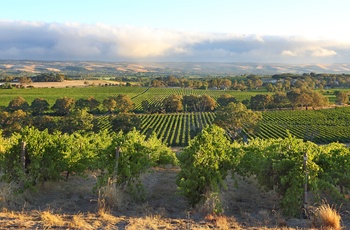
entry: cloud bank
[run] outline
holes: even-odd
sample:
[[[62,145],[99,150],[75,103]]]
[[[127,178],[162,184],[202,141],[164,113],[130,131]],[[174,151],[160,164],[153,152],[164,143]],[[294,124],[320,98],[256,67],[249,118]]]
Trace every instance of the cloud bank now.
[[[331,40],[313,39],[304,37],[256,35],[200,33],[142,27],[121,27],[98,24],[93,25],[68,23],[64,24],[15,21],[0,21],[0,59],[24,59],[47,60],[114,61],[183,61],[246,62],[281,63],[350,63],[350,43]]]

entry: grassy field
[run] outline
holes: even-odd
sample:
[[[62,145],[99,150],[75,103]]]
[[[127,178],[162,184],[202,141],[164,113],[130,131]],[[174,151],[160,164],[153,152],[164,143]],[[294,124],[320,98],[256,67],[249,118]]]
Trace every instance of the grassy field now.
[[[125,87],[115,86],[101,87],[95,86],[97,87],[82,87],[60,88],[30,88],[20,89],[16,88],[12,89],[0,89],[0,106],[7,106],[11,100],[18,96],[22,96],[30,105],[35,98],[42,98],[46,99],[51,106],[54,104],[57,98],[61,98],[65,96],[73,98],[77,100],[81,98],[86,99],[91,96],[95,97],[97,100],[102,101],[110,96],[114,96],[120,94],[126,94],[133,97],[143,92],[148,88],[134,87]]]
[[[101,102],[110,96],[114,96],[120,94],[126,94],[130,96],[135,104],[136,109],[140,108],[142,100],[148,100],[152,103],[157,103],[161,101],[166,97],[173,94],[184,95],[191,95],[189,94],[201,95],[206,94],[214,98],[216,98],[225,93],[235,96],[238,101],[241,101],[245,99],[250,99],[250,97],[263,92],[251,92],[212,90],[201,90],[177,88],[160,88],[134,87],[108,86],[104,87],[96,86],[91,86],[89,87],[79,87],[57,88],[28,88],[20,89],[16,88],[12,89],[0,89],[0,106],[7,106],[11,100],[18,96],[22,96],[30,105],[35,98],[43,98],[47,100],[51,106],[54,104],[57,98],[61,98],[65,96],[73,98],[77,100],[81,98],[87,99],[88,97],[92,96],[96,99]]]

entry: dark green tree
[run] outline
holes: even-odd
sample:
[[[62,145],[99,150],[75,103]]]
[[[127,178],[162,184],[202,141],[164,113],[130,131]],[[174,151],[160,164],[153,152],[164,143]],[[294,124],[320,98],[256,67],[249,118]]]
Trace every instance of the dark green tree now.
[[[62,115],[66,115],[70,113],[74,109],[75,105],[75,100],[72,98],[67,97],[63,97],[63,98],[56,99],[56,101],[54,105],[53,105],[51,109],[55,111],[57,114]]]
[[[217,103],[221,106],[226,106],[231,102],[237,103],[237,101],[235,97],[229,94],[223,94],[217,99]]]
[[[30,107],[33,113],[33,115],[37,115],[41,114],[49,109],[49,105],[50,106],[48,102],[43,98],[37,98],[32,102]]]
[[[227,106],[219,108],[216,113],[216,117],[213,123],[226,130],[231,139],[234,140],[243,135],[243,131],[248,133],[252,133],[256,130],[258,123],[262,118],[261,112],[255,112],[249,109],[241,103],[237,103],[230,102]]]
[[[17,110],[28,111],[30,107],[28,103],[23,97],[19,96],[17,96],[17,97],[10,101],[8,107],[7,106],[8,111],[12,112]]]
[[[182,100],[182,96],[180,95],[171,95],[169,96],[163,100],[163,105],[167,113],[168,112],[178,112],[183,110]]]
[[[130,131],[134,129],[140,130],[141,128],[141,121],[139,117],[137,115],[133,114],[119,113],[120,114],[110,116],[110,121],[112,125],[112,130],[115,132],[124,131],[122,132],[127,133]]]

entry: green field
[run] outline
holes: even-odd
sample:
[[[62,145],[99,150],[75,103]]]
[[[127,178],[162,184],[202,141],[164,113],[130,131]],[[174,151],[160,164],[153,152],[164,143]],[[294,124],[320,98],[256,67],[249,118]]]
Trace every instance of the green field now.
[[[21,96],[30,104],[36,98],[45,98],[51,106],[54,104],[57,98],[61,98],[65,96],[73,98],[76,100],[82,98],[86,99],[91,96],[101,102],[110,96],[114,96],[120,94],[128,94],[135,104],[135,109],[140,109],[142,100],[147,100],[151,103],[159,103],[166,97],[173,94],[182,95],[191,95],[189,94],[201,95],[206,94],[216,99],[221,95],[225,93],[232,95],[239,101],[246,99],[250,99],[250,97],[263,92],[246,92],[226,90],[202,90],[178,88],[158,88],[136,87],[127,87],[113,86],[101,87],[98,86],[94,87],[87,87],[65,88],[34,88],[16,89],[18,88],[10,89],[0,89],[0,106],[8,106],[9,102],[17,96]]]
[[[320,144],[324,144],[333,142],[350,143],[350,107],[340,107],[335,109],[313,110],[295,110],[273,111],[263,112],[263,119],[260,125],[259,130],[255,135],[249,135],[249,139],[257,137],[264,139],[271,138],[283,138],[288,136],[287,130],[294,136],[298,138],[314,142]],[[145,134],[153,131],[156,132],[158,137],[171,146],[186,146],[191,139],[205,126],[212,123],[215,117],[215,113],[210,112],[198,113],[183,113],[161,114],[155,114],[139,115],[142,122],[142,127],[141,132]],[[100,129],[112,129],[107,116],[100,116]]]
[[[121,87],[117,86],[99,87],[87,87],[65,88],[30,88],[20,89],[16,88],[10,89],[0,89],[0,106],[8,106],[9,102],[17,96],[21,96],[30,104],[34,99],[38,98],[42,98],[46,99],[51,106],[54,104],[57,98],[61,98],[65,96],[73,98],[77,100],[81,98],[87,99],[88,97],[92,96],[96,99],[102,102],[106,98],[120,94],[127,94],[132,98],[139,94],[143,93],[148,88],[138,87]]]
[[[302,139],[311,141],[322,144],[333,142],[350,143],[350,107],[338,107],[338,108],[318,110],[299,110],[271,111],[263,113],[263,119],[260,126],[260,130],[254,137],[267,138],[287,137],[287,129],[292,135]]]

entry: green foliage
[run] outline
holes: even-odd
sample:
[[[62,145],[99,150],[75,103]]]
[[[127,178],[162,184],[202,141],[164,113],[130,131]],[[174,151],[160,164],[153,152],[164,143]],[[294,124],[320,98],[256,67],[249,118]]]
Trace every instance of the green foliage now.
[[[63,173],[66,172],[66,179],[70,173],[82,174],[87,169],[93,169],[98,167],[96,160],[97,156],[101,153],[101,149],[105,149],[107,145],[110,145],[112,138],[105,132],[97,134],[84,134],[75,133],[71,135],[59,133],[49,134],[47,130],[42,131],[32,128],[25,127],[16,140],[4,155],[4,176],[7,181],[23,182],[25,188],[30,188],[41,182],[58,180],[63,178]],[[20,157],[22,141],[26,143],[26,165],[24,172],[22,167]]]
[[[319,185],[321,190],[331,192],[332,195],[339,198],[344,197],[340,194],[345,194],[349,191],[350,187],[350,150],[343,145],[338,143],[333,143],[328,145],[321,147],[322,153],[317,156],[315,160],[316,163],[321,169],[319,173],[319,176],[321,184]],[[337,189],[340,188],[340,191]]]
[[[37,98],[31,103],[31,107],[30,105],[32,111],[34,115],[40,114],[49,109],[49,104],[45,99],[41,98]]]
[[[213,193],[219,192],[221,187],[225,187],[224,181],[227,175],[228,170],[232,168],[233,156],[231,153],[230,144],[229,140],[225,136],[225,131],[217,126],[211,126],[203,130],[181,153],[179,157],[181,169],[180,173],[178,174],[177,183],[181,192],[188,200],[191,205],[194,206],[199,203],[204,203],[206,199],[205,195]]]
[[[20,132],[22,128],[23,128],[28,125],[30,125],[32,121],[31,117],[28,113],[21,110],[17,110],[11,113],[7,112],[0,112],[0,124],[4,135],[9,137],[10,136],[14,133],[16,132]]]
[[[183,110],[182,100],[182,96],[180,95],[171,95],[167,97],[163,100],[163,105],[167,113],[168,112],[178,112]]]
[[[176,162],[176,159],[171,159],[170,149],[167,147],[154,137],[147,140],[145,135],[141,135],[140,132],[135,130],[135,129],[125,134],[122,131],[114,135],[110,144],[102,153],[98,155],[98,166],[103,172],[99,178],[99,186],[106,184],[109,178],[113,178],[116,179],[116,183],[121,186],[126,187],[134,194],[136,198],[143,199],[145,194],[143,187],[140,181],[140,175],[146,172],[150,167],[158,164],[164,161]],[[161,154],[167,154],[164,158],[158,155]]]
[[[22,97],[21,96],[17,96],[17,97],[10,101],[8,106],[7,109],[12,112],[15,111],[19,110],[26,111],[29,109],[29,105],[27,101]]]
[[[137,115],[133,114],[120,113],[116,115],[111,115],[109,118],[112,128],[113,131],[116,132],[122,131],[125,133],[126,133],[134,129],[138,129],[139,130],[141,126],[141,123],[140,119]]]
[[[227,106],[219,108],[216,113],[216,117],[214,121],[215,124],[223,128],[228,131],[228,133],[232,139],[235,139],[241,135],[244,131],[252,134],[255,130],[259,121],[262,119],[262,114],[259,112],[255,112],[249,109],[241,103],[237,103],[230,102]]]
[[[86,132],[91,131],[93,127],[92,120],[93,122],[93,115],[89,114],[85,109],[81,110],[80,109],[76,109],[67,115],[61,118],[61,121],[60,130],[65,133],[73,133],[77,131]]]
[[[33,187],[36,183],[50,180],[55,180],[60,178],[60,174],[64,169],[64,164],[63,157],[57,149],[57,141],[60,138],[54,138],[45,131],[41,132],[33,128],[27,128],[27,127],[22,130],[21,135],[17,142],[9,150],[5,155],[5,167],[4,171],[7,181],[14,181],[23,182],[25,187]],[[23,171],[20,158],[21,148],[21,142],[26,142],[26,168],[25,172]]]
[[[312,190],[317,190],[317,185],[318,181],[317,177],[319,168],[313,160],[319,151],[318,146],[310,142],[303,142],[302,140],[291,137],[284,139],[278,139],[262,140],[258,139],[254,140],[247,145],[243,147],[244,153],[239,162],[237,173],[246,176],[254,175],[257,178],[259,185],[268,190],[275,190],[281,197],[281,204],[286,214],[290,215],[294,215],[298,214],[303,202],[302,196],[303,192],[303,184],[305,181],[305,173],[303,167],[303,155],[306,151],[308,155],[307,163],[308,171],[308,187]]]
[[[151,163],[152,161],[154,165],[164,165],[169,164],[174,165],[178,165],[178,160],[174,152],[159,139],[157,137],[156,133],[152,133],[152,134],[147,140],[146,145],[150,150],[151,153],[149,157],[150,157]]]
[[[54,105],[52,106],[52,110],[54,110],[57,114],[62,115],[66,115],[70,113],[73,109],[75,105],[75,100],[72,98],[68,97],[64,96],[66,97],[56,99],[56,101]]]

